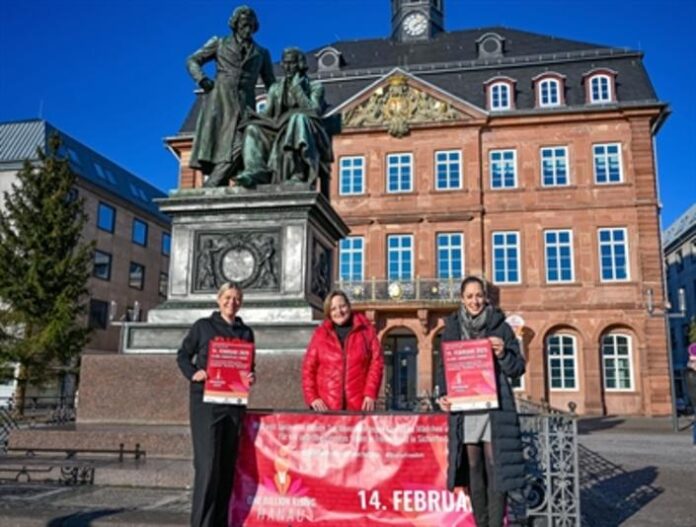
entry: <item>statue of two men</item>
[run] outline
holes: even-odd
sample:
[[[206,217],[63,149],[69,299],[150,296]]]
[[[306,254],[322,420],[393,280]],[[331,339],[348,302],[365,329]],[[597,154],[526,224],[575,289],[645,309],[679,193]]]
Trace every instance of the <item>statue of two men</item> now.
[[[312,185],[321,177],[327,177],[332,156],[331,141],[321,119],[325,107],[323,86],[318,82],[311,81],[307,75],[307,63],[304,54],[298,48],[288,48],[283,51],[282,66],[286,77],[276,83],[269,52],[252,41],[252,36],[258,29],[259,25],[254,11],[246,5],[235,9],[229,23],[234,34],[222,39],[214,37],[187,60],[188,71],[207,95],[198,117],[190,166],[209,176],[204,186],[211,187],[226,185],[231,177],[236,185],[251,188],[259,184],[274,183],[308,183]],[[258,114],[255,110],[255,84],[260,75],[268,92],[266,108]],[[217,73],[215,81],[210,80],[202,70],[202,65],[211,60],[216,61]]]

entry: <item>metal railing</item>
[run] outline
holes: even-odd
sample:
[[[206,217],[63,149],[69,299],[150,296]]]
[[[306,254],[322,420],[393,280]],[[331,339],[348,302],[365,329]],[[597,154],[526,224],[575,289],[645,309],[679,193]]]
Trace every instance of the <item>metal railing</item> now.
[[[523,489],[510,495],[508,502],[509,517],[512,525],[555,527],[577,527],[581,526],[578,430],[574,403],[569,404],[569,413],[552,408],[546,403],[535,403],[530,400],[518,399],[517,403],[524,457],[526,466],[527,484]],[[410,402],[409,408],[415,412],[427,412],[436,411],[435,397],[426,393]],[[378,403],[378,408],[385,408],[385,402],[382,398]]]
[[[26,397],[23,410],[20,416],[14,397],[9,397],[0,397],[0,455],[5,453],[9,436],[12,430],[18,428],[37,428],[45,426],[66,424],[75,420],[76,414],[75,401],[74,397],[62,397],[40,396]]]
[[[446,279],[417,277],[413,279],[398,279],[392,280],[374,279],[359,281],[347,281],[341,280],[335,283],[336,288],[345,291],[352,303],[379,302],[389,301],[394,302],[425,302],[458,303],[461,278]]]

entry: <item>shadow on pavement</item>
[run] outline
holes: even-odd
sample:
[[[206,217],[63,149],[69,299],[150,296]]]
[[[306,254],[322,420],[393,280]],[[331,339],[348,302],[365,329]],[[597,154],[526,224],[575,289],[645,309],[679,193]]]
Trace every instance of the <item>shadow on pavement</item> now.
[[[578,433],[581,435],[587,434],[598,431],[610,429],[618,426],[624,423],[626,419],[614,416],[602,416],[598,417],[582,418],[578,420]]]
[[[586,447],[578,445],[581,498],[582,525],[589,527],[615,527],[625,521],[662,493],[664,489],[652,485],[659,473],[656,466],[648,466],[637,470],[627,471]]]
[[[93,521],[102,518],[124,512],[127,509],[121,508],[116,509],[103,509],[86,512],[72,514],[52,519],[46,525],[46,527],[87,527],[91,526]]]

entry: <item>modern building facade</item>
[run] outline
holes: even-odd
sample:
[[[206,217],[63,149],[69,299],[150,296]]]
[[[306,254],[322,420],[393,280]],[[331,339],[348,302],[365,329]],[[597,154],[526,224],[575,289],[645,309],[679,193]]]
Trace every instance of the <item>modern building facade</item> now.
[[[89,281],[89,310],[87,323],[94,329],[85,352],[117,352],[119,347],[120,330],[111,321],[143,319],[147,311],[163,301],[166,296],[170,246],[170,220],[160,212],[152,199],[165,196],[164,193],[43,120],[27,120],[14,122],[0,123],[0,191],[9,191],[24,160],[37,161],[36,148],[46,149],[48,139],[54,132],[61,136],[63,154],[68,158],[72,169],[78,176],[75,192],[84,199],[88,219],[84,232],[85,239],[96,241],[92,276]]]
[[[689,333],[690,323],[696,319],[696,202],[670,226],[663,232],[663,244],[666,272],[668,296],[670,307],[670,337],[676,394],[677,398],[685,399],[687,393],[684,378],[684,371],[688,359]]]
[[[341,116],[342,131],[332,138],[335,158],[329,193],[333,205],[352,230],[336,255],[337,282],[377,326],[387,357],[385,397],[389,408],[409,408],[419,396],[437,393],[436,379],[442,318],[458,307],[458,283],[467,273],[482,276],[491,283],[491,294],[508,313],[525,320],[521,334],[529,367],[518,388],[519,393],[563,409],[572,401],[583,414],[668,414],[671,408],[665,318],[649,316],[645,290],[652,289],[655,303],[664,301],[654,140],[669,108],[656,96],[638,51],[573,41],[501,27],[445,32],[443,3],[438,0],[393,0],[391,35],[387,38],[335,42],[307,53],[310,75],[324,84],[331,114]],[[187,167],[196,117],[203,98],[199,97],[178,134],[167,141],[181,159],[180,187],[200,186],[202,176]]]

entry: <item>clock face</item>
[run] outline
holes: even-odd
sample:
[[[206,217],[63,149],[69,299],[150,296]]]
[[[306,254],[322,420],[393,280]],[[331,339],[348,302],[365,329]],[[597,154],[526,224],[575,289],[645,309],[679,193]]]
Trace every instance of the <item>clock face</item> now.
[[[426,18],[423,14],[419,13],[412,13],[405,18],[403,24],[404,29],[406,33],[410,36],[418,36],[422,35],[426,32],[428,23]]]

